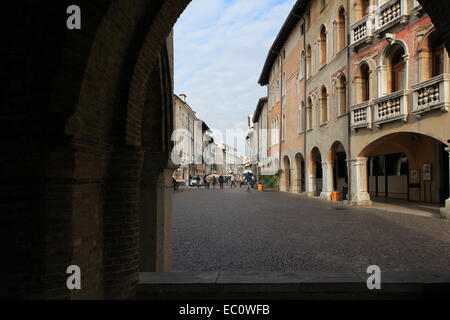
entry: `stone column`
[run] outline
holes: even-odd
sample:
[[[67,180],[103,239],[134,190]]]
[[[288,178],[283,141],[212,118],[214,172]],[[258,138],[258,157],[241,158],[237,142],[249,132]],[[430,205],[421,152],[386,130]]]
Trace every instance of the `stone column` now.
[[[371,205],[370,196],[367,189],[367,158],[357,158],[351,160],[351,169],[352,185],[351,198],[352,202],[354,202],[358,205]]]
[[[301,193],[301,169],[299,168],[297,168],[293,170],[293,175],[291,176],[292,182],[292,192],[295,193]]]
[[[311,171],[307,170],[306,175],[307,183],[306,187],[308,196],[315,196],[316,192],[316,175],[309,172]]]
[[[140,272],[170,272],[172,263],[172,214],[172,175],[175,167],[164,168],[160,171],[150,167],[152,160],[158,156],[154,154],[147,154],[142,175],[140,194],[141,198],[140,227]]]
[[[320,197],[329,200],[331,200],[331,193],[333,190],[333,162],[329,161],[324,161],[323,163],[322,161],[323,182],[323,189],[321,193]]]
[[[445,207],[440,209],[440,213],[442,217],[446,218],[450,218],[450,197],[446,200],[445,205]],[[445,148],[445,149],[449,154],[449,168],[450,166],[450,147]],[[450,172],[449,174],[449,181],[450,179]]]

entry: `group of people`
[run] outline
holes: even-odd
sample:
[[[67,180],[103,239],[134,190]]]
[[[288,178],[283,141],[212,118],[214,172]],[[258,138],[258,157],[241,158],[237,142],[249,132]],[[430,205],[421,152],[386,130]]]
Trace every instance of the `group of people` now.
[[[215,188],[218,182],[220,188],[223,189],[224,185],[224,184],[226,180],[224,176],[220,175],[218,179],[217,179],[215,175],[205,175],[203,178],[203,183],[205,188],[209,190],[211,183],[213,188]],[[200,181],[200,177],[197,177],[198,180],[196,181]],[[234,181],[233,177],[232,178]]]

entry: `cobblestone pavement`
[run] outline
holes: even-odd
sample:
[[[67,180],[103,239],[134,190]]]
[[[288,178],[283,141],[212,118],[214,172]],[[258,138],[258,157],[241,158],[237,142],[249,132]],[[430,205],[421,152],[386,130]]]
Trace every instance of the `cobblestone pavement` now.
[[[450,220],[354,207],[338,208],[339,205],[294,194],[262,192],[246,192],[244,187],[235,189],[186,189],[173,194],[173,271],[278,271],[282,272],[297,271],[358,271],[365,272],[369,265],[376,264],[384,271],[435,271],[450,270]]]

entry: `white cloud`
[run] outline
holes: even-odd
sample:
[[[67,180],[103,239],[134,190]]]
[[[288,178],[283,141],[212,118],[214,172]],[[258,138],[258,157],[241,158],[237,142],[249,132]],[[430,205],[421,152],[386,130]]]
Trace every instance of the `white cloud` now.
[[[247,116],[253,112],[259,98],[267,94],[266,88],[260,86],[257,82],[269,49],[296,0],[193,0],[174,27],[175,44],[175,93],[185,93],[189,104],[197,113],[198,117],[206,122],[209,126],[223,130],[237,127],[242,128],[246,124]]]

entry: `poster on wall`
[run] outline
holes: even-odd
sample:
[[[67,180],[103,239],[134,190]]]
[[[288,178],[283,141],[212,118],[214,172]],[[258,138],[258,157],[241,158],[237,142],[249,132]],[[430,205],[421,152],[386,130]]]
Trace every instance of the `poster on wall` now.
[[[433,180],[431,178],[431,164],[424,164],[423,169],[423,180],[425,181],[429,181]]]

